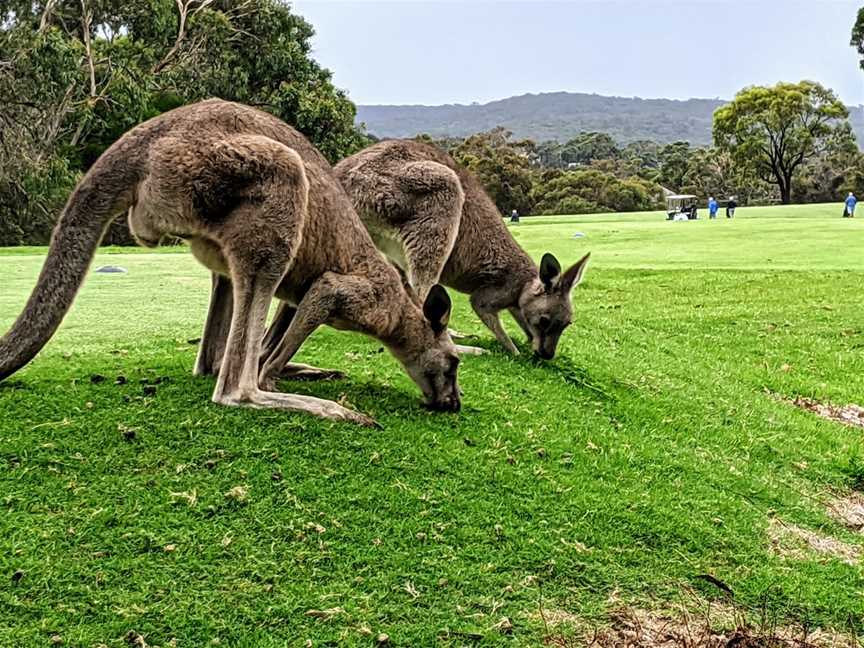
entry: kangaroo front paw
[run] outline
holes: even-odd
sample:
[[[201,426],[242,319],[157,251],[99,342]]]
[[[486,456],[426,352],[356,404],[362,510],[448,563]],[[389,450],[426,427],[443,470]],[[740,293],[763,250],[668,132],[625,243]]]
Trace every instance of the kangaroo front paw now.
[[[479,347],[460,345],[455,345],[456,352],[460,355],[482,355],[491,353],[486,349]]]
[[[361,425],[365,427],[382,429],[382,426],[374,419],[362,413],[351,410],[346,410],[347,416],[344,420]]]

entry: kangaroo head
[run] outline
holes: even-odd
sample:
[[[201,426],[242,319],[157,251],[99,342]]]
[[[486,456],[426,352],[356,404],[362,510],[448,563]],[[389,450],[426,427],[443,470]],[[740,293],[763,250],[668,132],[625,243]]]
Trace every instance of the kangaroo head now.
[[[461,393],[457,380],[457,372],[459,360],[455,347],[447,330],[452,304],[449,296],[444,288],[436,284],[430,290],[422,306],[423,320],[421,327],[412,327],[410,338],[399,348],[394,348],[394,354],[423,393],[425,406],[436,411],[458,411],[461,407]],[[413,302],[409,305],[416,309]]]
[[[542,258],[539,270],[539,278],[527,284],[523,290],[519,300],[519,307],[535,354],[544,359],[550,359],[554,357],[561,334],[572,321],[571,290],[580,283],[591,253],[585,255],[562,274],[560,263],[552,254],[546,253]]]

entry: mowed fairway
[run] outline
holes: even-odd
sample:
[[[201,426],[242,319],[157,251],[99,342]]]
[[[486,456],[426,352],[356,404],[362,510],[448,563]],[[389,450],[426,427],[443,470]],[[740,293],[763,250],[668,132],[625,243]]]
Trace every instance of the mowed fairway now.
[[[373,430],[277,412],[229,409],[209,403],[214,380],[193,378],[191,372],[208,296],[209,277],[188,253],[100,253],[94,266],[110,263],[127,267],[126,275],[91,274],[60,331],[33,363],[0,387],[0,646],[128,646],[141,634],[148,645],[265,647],[345,645],[371,646],[385,632],[393,646],[540,645],[581,636],[617,605],[659,609],[694,598],[728,602],[730,596],[701,577],[707,574],[726,584],[749,619],[860,631],[864,617],[864,573],[853,557],[864,536],[829,516],[830,500],[864,484],[863,430],[826,421],[777,399],[799,395],[840,404],[864,402],[864,220],[842,220],[839,205],[740,210],[734,221],[670,223],[660,214],[528,218],[511,230],[536,259],[549,249],[566,265],[590,249],[593,264],[574,295],[575,315],[553,362],[537,363],[526,352],[517,360],[504,356],[460,295],[452,324],[495,352],[462,361],[463,411],[457,415],[432,415],[419,407],[419,392],[380,344],[357,335],[320,329],[302,350],[297,360],[347,371],[347,380],[329,383],[283,383],[281,388],[346,401],[377,419],[384,429]],[[45,250],[0,250],[0,331],[11,325],[35,282]],[[853,555],[847,562],[803,545],[783,556],[773,550],[768,532],[772,519],[848,543]]]

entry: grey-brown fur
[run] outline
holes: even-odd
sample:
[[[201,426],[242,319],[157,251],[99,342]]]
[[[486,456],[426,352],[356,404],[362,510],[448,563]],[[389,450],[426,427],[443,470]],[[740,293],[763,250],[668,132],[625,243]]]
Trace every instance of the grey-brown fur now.
[[[219,373],[212,400],[224,404],[282,408],[368,424],[372,420],[330,401],[271,391],[281,372],[315,375],[314,368],[287,363],[308,335],[324,323],[379,338],[401,362],[423,392],[428,404],[439,409],[458,409],[457,356],[446,330],[450,302],[441,288],[431,292],[422,309],[404,286],[396,270],[379,254],[324,158],[294,129],[269,114],[234,103],[212,100],[168,112],[129,131],[103,154],[73,192],[53,234],[50,250],[35,290],[11,330],[0,341],[0,381],[30,361],[53,334],[71,304],[107,224],[127,209],[132,233],[144,245],[153,246],[169,235],[187,239],[196,258],[215,274],[211,305],[195,373]],[[274,295],[284,302],[282,335],[261,354],[268,307]]]
[[[509,310],[528,338],[537,354],[546,359],[554,357],[561,333],[570,323],[572,315],[571,291],[580,281],[588,260],[588,254],[563,273],[555,257],[547,254],[539,268],[512,237],[496,207],[473,174],[458,166],[450,156],[434,146],[411,140],[391,140],[378,143],[338,163],[334,169],[379,249],[403,269],[421,298],[436,281],[469,294],[473,309],[509,353],[517,354],[518,350],[502,327],[499,312]]]

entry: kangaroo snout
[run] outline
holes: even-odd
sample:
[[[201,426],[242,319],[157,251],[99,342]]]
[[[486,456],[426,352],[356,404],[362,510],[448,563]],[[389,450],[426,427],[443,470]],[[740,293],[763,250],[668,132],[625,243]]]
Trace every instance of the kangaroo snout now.
[[[424,404],[427,409],[437,412],[459,412],[461,409],[461,400],[458,393],[445,399],[441,399],[427,402]]]
[[[535,354],[540,358],[544,360],[550,360],[554,358],[555,352],[554,350],[550,350],[542,347],[535,351]]]
[[[544,360],[551,360],[555,356],[558,344],[559,336],[542,335],[534,338],[532,346],[536,356]]]

